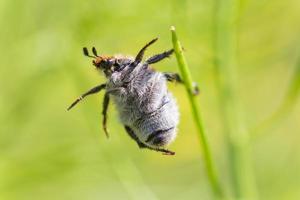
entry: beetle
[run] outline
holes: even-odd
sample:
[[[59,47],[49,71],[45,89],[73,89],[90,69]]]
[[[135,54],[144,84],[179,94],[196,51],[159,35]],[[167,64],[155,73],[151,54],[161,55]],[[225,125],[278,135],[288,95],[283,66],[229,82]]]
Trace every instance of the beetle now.
[[[86,47],[83,48],[84,55],[93,59],[93,64],[97,70],[103,72],[107,80],[106,83],[100,84],[83,94],[72,103],[68,108],[69,110],[86,97],[90,95],[95,94],[105,89],[106,91],[104,96],[102,113],[103,117],[102,123],[104,132],[108,138],[109,135],[107,129],[107,110],[111,99],[112,99],[119,114],[120,120],[129,136],[136,142],[139,147],[157,151],[167,155],[173,155],[176,153],[165,148],[168,145],[174,140],[177,134],[177,128],[179,121],[179,114],[178,107],[174,98],[167,88],[167,81],[184,83],[177,73],[161,72],[153,70],[150,66],[170,56],[174,51],[173,49],[157,54],[142,62],[145,51],[151,45],[156,42],[158,38],[155,38],[145,45],[134,58],[120,55],[116,56],[98,55],[95,47],[92,48],[93,55],[90,55]],[[197,88],[194,92],[197,93]]]

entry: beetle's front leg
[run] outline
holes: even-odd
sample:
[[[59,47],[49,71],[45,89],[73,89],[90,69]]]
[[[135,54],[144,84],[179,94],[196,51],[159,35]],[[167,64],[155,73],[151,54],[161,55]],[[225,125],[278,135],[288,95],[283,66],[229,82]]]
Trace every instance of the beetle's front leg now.
[[[99,85],[91,89],[87,92],[83,94],[78,98],[69,106],[67,110],[70,110],[72,108],[78,103],[86,97],[86,96],[100,92],[100,91],[106,87],[106,84],[102,84],[100,85]]]

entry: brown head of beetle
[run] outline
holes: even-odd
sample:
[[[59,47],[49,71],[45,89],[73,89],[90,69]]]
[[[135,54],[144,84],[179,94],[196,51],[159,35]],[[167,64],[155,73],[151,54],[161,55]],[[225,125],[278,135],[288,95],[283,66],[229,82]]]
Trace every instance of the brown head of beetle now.
[[[90,55],[86,47],[84,47],[83,50],[84,55],[88,57],[94,58],[93,63],[94,66],[99,70],[103,71],[106,77],[110,77],[113,72],[117,71],[121,71],[123,68],[122,64],[125,62],[123,61],[128,59],[124,58],[116,58],[115,56],[99,55],[98,55],[96,50],[94,46],[92,49],[93,55]]]

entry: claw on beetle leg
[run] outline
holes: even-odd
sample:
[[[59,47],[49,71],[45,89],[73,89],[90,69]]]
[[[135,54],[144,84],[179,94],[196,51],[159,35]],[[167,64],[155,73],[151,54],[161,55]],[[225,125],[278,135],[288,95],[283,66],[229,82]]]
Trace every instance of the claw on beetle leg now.
[[[193,89],[192,94],[195,96],[199,95],[200,91],[197,83],[195,82],[193,82]]]
[[[169,155],[170,156],[175,155],[175,152],[167,150],[166,151],[168,152],[164,152],[161,154],[165,155]]]

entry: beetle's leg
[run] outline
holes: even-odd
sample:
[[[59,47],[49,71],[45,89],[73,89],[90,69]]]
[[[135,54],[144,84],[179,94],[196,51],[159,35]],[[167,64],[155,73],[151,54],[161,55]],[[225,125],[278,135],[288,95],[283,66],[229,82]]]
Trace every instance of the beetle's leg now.
[[[134,62],[130,65],[132,65],[132,67],[136,67],[142,60],[144,55],[144,53],[147,48],[148,47],[158,40],[158,38],[156,38],[152,40],[143,47],[139,52],[136,57]]]
[[[167,81],[174,82],[183,83],[183,81],[178,73],[166,72],[163,73],[165,77],[167,80]]]
[[[193,82],[193,91],[192,91],[194,96],[198,95],[200,92],[198,85],[196,82]]]
[[[152,147],[146,146],[147,149],[148,147],[148,149],[156,151],[161,152],[165,155],[175,155],[175,152],[165,149],[154,148]]]
[[[103,109],[102,113],[103,117],[102,126],[103,124],[103,129],[108,139],[109,135],[107,129],[107,111],[109,104],[110,99],[109,97],[109,93],[106,92],[104,98],[103,105]]]
[[[166,51],[160,54],[155,55],[151,57],[148,59],[147,59],[146,63],[151,64],[158,62],[170,56],[174,51],[173,49]]]
[[[132,129],[128,126],[124,126],[126,131],[131,138],[136,141],[140,149],[141,148],[148,148],[148,149],[160,152],[163,152],[164,155],[175,155],[175,152],[164,149],[158,149],[150,147],[140,141]]]
[[[163,73],[167,80],[168,81],[173,82],[184,83],[179,74],[177,73],[165,72]],[[198,85],[196,82],[193,82],[193,90],[192,92],[194,96],[195,94],[195,96],[199,94],[200,93]]]
[[[100,92],[100,91],[106,87],[106,84],[103,84],[99,85],[91,89],[87,92],[83,94],[78,98],[69,106],[67,110],[69,110],[82,100],[87,96],[93,94]]]
[[[163,152],[163,155],[175,155],[175,152],[165,149],[153,149],[153,150],[161,152]]]
[[[128,134],[132,139],[136,141],[140,149],[141,148],[146,148],[146,145],[141,142],[132,129],[128,126],[124,126],[125,129]]]

